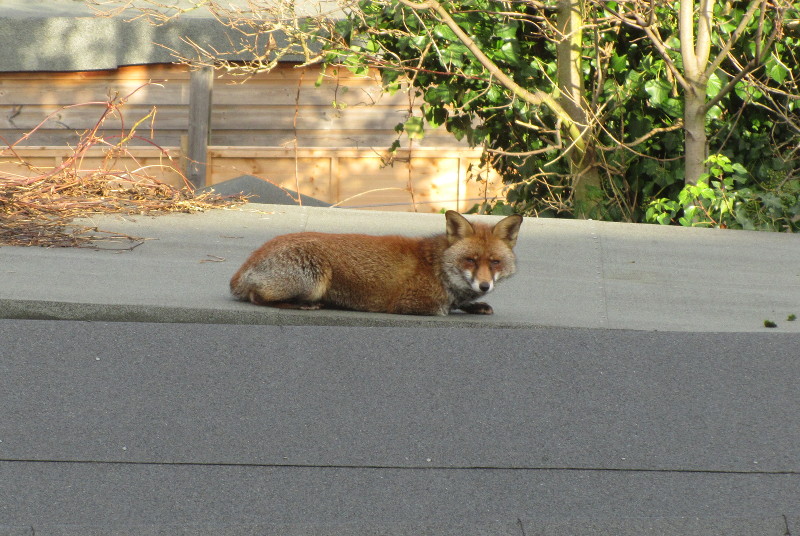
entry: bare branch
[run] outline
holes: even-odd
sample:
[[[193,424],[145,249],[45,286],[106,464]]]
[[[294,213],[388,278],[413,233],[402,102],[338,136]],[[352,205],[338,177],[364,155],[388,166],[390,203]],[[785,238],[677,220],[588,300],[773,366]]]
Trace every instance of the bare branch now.
[[[655,26],[655,16],[653,7],[651,3],[651,9],[647,20],[643,19],[639,13],[633,12],[626,14],[612,12],[612,15],[628,26],[639,29],[645,33],[677,82],[686,90],[690,87],[683,74],[673,60],[669,53],[671,49],[666,44],[662,39]]]
[[[705,104],[704,108],[705,114],[714,106],[720,102],[727,94],[734,90],[735,86],[746,76],[757,69],[762,66],[766,55],[771,49],[773,44],[781,36],[783,25],[784,10],[780,9],[777,17],[775,18],[772,31],[766,43],[762,43],[763,37],[764,15],[764,11],[766,0],[762,0],[762,14],[759,21],[758,34],[756,46],[756,55],[747,63],[743,66],[740,66],[739,72],[730,79],[720,90],[716,95]],[[714,61],[718,65],[721,61],[720,56]],[[741,23],[736,31],[744,30]],[[741,33],[734,38],[737,40],[741,37]],[[727,53],[730,57],[730,47]],[[752,3],[755,4],[757,0]]]
[[[739,70],[736,75],[731,78],[719,91],[716,95],[705,103],[702,109],[702,113],[706,114],[728,94],[732,91],[739,82],[748,74],[758,68],[761,64],[753,60],[751,60]]]
[[[404,5],[414,10],[434,10],[443,22],[447,25],[487,71],[516,96],[528,103],[535,106],[545,105],[565,124],[570,137],[577,148],[582,152],[585,148],[585,142],[582,138],[583,134],[578,125],[551,95],[542,91],[531,92],[519,85],[490,59],[480,48],[461,28],[443,6],[437,0],[428,0],[420,2],[409,0],[398,0]]]
[[[684,70],[688,79],[692,82],[698,81],[700,70],[696,53],[694,46],[694,0],[684,0],[680,2],[679,15],[679,34]],[[691,83],[685,88],[690,91],[694,89]]]
[[[702,71],[701,66],[707,64],[710,54],[712,37],[713,5],[713,0],[700,0],[697,33],[697,42],[695,46],[695,55],[697,63],[698,72]],[[682,0],[686,2],[689,0]]]
[[[731,34],[730,38],[726,40],[720,52],[704,71],[703,75],[706,80],[717,70],[722,62],[732,49],[741,37],[750,21],[751,21],[756,9],[761,5],[763,13],[766,0],[752,0],[735,31]]]

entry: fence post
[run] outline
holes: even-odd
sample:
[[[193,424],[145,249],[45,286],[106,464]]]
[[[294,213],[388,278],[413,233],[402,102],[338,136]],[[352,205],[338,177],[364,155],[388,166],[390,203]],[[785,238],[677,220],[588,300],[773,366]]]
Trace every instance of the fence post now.
[[[187,149],[187,161],[186,170],[189,181],[197,188],[203,188],[206,184],[206,180],[208,153],[208,148],[211,130],[211,114],[214,70],[212,66],[203,66],[190,72],[189,119]]]

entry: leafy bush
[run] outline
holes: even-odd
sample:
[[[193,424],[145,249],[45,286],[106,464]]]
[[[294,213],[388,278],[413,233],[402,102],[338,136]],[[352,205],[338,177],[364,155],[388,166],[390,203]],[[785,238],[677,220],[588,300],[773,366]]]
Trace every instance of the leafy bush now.
[[[413,140],[424,139],[427,127],[443,127],[456,138],[485,149],[482,165],[497,171],[508,187],[505,200],[475,206],[479,211],[558,217],[588,217],[607,220],[753,229],[793,230],[797,227],[800,125],[800,34],[795,25],[775,33],[775,43],[765,37],[780,24],[800,18],[800,2],[791,1],[758,17],[743,3],[713,3],[713,47],[719,61],[710,62],[707,86],[702,88],[709,108],[704,111],[708,153],[717,153],[706,176],[699,183],[686,186],[686,85],[681,83],[680,27],[674,2],[581,2],[582,41],[569,46],[580,51],[574,60],[565,61],[559,14],[553,3],[509,2],[502,0],[440,0],[433,2],[360,1],[351,18],[338,22],[339,43],[330,49],[330,62],[341,61],[354,72],[365,74],[368,67],[377,67],[388,90],[408,86],[417,97],[395,130]],[[577,139],[553,107],[533,104],[497,78],[498,71],[526,90],[557,99],[563,107],[579,107],[586,117],[573,117],[572,129],[585,128]],[[582,99],[563,99],[560,75],[578,62],[574,75],[583,91]],[[467,46],[441,15],[443,11],[469,38],[472,48]],[[477,49],[497,70],[489,71],[472,50]],[[650,17],[648,25],[632,24],[644,12]],[[691,182],[697,174],[697,158],[691,158]],[[768,55],[761,49],[771,43]]]
[[[768,190],[745,186],[753,183],[747,171],[741,164],[733,163],[725,155],[713,155],[708,159],[709,171],[696,185],[686,185],[678,194],[677,199],[661,198],[650,201],[645,214],[645,221],[665,225],[677,223],[689,227],[707,227],[794,232],[800,229],[800,180],[785,180]]]

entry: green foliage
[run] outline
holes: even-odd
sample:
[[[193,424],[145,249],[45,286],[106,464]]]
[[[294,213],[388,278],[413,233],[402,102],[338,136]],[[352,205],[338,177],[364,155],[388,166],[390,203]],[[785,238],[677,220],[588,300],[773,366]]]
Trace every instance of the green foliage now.
[[[800,231],[800,181],[788,181],[771,190],[756,190],[746,186],[750,181],[748,172],[741,164],[733,163],[725,155],[714,155],[707,160],[711,171],[694,185],[686,185],[678,194],[677,199],[661,198],[653,200],[648,204],[645,216],[647,222],[665,225],[675,223],[689,227],[710,227],[755,230],[786,231]]]
[[[542,133],[553,121],[546,110],[533,109],[494,81],[449,28],[426,11],[414,11],[395,2],[360,2],[363,18],[355,26],[352,21],[342,21],[342,27],[359,36],[353,52],[380,51],[382,57],[400,58],[382,70],[384,83],[393,84],[402,79],[407,69],[414,69],[410,77],[413,86],[422,90],[421,118],[431,126],[443,126],[458,139],[473,145],[510,152],[542,149],[550,145],[554,136],[543,137]],[[556,74],[555,49],[531,20],[530,8],[523,4],[484,0],[468,2],[444,2],[443,5],[489,58],[523,87],[534,87],[552,91],[552,79]],[[495,158],[494,165],[508,183],[522,182],[541,171],[543,164],[559,155],[556,148],[535,159],[517,156]],[[413,117],[398,126],[398,132],[417,138],[424,136],[424,127]],[[347,56],[352,68],[368,63],[374,58]],[[540,188],[527,186],[525,198],[532,199],[539,195]],[[566,173],[564,162],[551,166],[550,172]],[[541,131],[520,125],[538,125]]]
[[[800,165],[794,152],[800,144],[800,57],[800,38],[786,31],[765,56],[764,66],[739,81],[732,92],[720,94],[738,68],[729,58],[745,63],[757,59],[756,37],[771,33],[773,12],[768,13],[762,33],[757,32],[758,15],[748,23],[744,35],[708,82],[706,98],[722,97],[706,114],[710,159],[707,175],[696,185],[685,185],[683,156],[685,135],[681,127],[684,110],[683,92],[661,54],[640,28],[620,23],[618,15],[629,3],[585,1],[582,64],[585,104],[593,123],[584,140],[590,144],[589,159],[581,164],[599,170],[603,184],[587,192],[595,217],[612,220],[657,222],[664,224],[797,231],[800,199]],[[530,105],[499,84],[454,33],[432,10],[415,10],[395,1],[360,1],[361,12],[339,23],[340,44],[330,50],[330,58],[361,74],[370,66],[380,66],[384,84],[393,91],[408,83],[420,96],[420,110],[397,125],[398,134],[417,139],[424,137],[427,127],[442,126],[457,139],[487,148],[486,158],[509,186],[506,200],[480,210],[568,217],[581,212],[572,191],[574,170],[564,153],[570,145],[555,115],[547,107]],[[558,72],[554,10],[530,3],[493,0],[456,0],[439,2],[489,59],[523,88],[555,95]],[[676,3],[640,3],[650,9],[671,61],[680,68],[681,58]],[[715,20],[712,48],[716,52],[731,39],[747,9],[747,3],[713,3]],[[787,19],[800,19],[800,1],[787,6]]]

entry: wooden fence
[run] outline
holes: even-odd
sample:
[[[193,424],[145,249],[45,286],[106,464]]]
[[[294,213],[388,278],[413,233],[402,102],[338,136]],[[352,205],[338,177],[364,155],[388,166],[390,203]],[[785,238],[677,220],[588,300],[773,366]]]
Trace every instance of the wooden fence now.
[[[411,145],[407,139],[392,159],[386,150],[396,138],[394,127],[408,116],[410,96],[406,93],[384,94],[375,80],[342,72],[328,72],[321,76],[318,69],[298,69],[286,64],[266,74],[256,76],[244,83],[228,74],[214,79],[210,110],[191,102],[192,75],[186,67],[175,64],[124,67],[113,71],[69,73],[10,73],[0,75],[0,132],[5,146],[23,140],[0,154],[0,173],[30,174],[59,165],[86,132],[96,124],[110,97],[128,97],[123,107],[104,122],[101,134],[111,147],[136,124],[135,134],[126,145],[126,156],[99,141],[78,163],[83,172],[98,168],[103,160],[115,171],[133,176],[144,173],[173,184],[180,184],[193,163],[205,164],[205,183],[211,185],[246,174],[343,206],[406,210],[437,211],[443,208],[467,209],[477,201],[498,195],[502,184],[493,174],[483,174],[484,182],[471,179],[470,165],[477,163],[480,152],[457,143],[447,132],[433,131]],[[209,143],[200,150],[190,142],[191,130]],[[203,130],[202,118],[210,115],[209,132]]]

